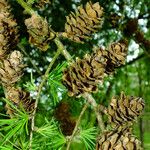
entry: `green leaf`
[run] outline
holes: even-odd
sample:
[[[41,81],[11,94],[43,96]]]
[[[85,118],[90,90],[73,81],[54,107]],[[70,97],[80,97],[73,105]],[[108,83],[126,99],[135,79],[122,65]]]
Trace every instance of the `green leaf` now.
[[[25,112],[20,110],[16,107],[10,102],[6,99],[4,99],[8,105],[9,104],[14,110],[15,112],[16,110],[16,112],[13,118],[7,119],[0,119],[0,129],[1,131],[5,131],[7,133],[0,142],[2,146],[6,141],[7,141],[11,139],[11,138],[15,136],[15,137],[25,132],[27,135],[28,133],[28,126],[27,128],[28,124],[29,117],[28,114]]]
[[[51,71],[48,78],[48,82],[50,94],[52,96],[53,100],[53,103],[55,107],[56,105],[59,101],[60,97],[58,96],[59,92],[61,93],[66,91],[66,89],[63,85],[61,81],[62,79],[62,70],[66,67],[67,63],[65,62],[61,64],[58,64],[56,67],[56,68]]]
[[[57,130],[56,125],[49,123],[37,129],[36,132],[42,135],[43,136],[47,137],[51,137],[55,134],[57,134]]]
[[[58,125],[56,121],[52,119],[50,122],[46,119],[46,124],[36,129],[36,133],[38,133],[38,136],[34,139],[33,143],[35,146],[33,147],[40,147],[38,148],[36,149],[40,149],[39,148],[41,149],[44,149],[50,147],[54,149],[61,149],[66,142],[66,138],[64,136],[60,131],[58,127]],[[39,139],[37,140],[35,139]],[[44,148],[40,148],[42,147]],[[40,142],[39,140],[40,139]]]
[[[30,80],[29,82],[25,82],[27,83],[22,85],[28,90],[26,91],[36,91],[37,87],[35,83],[35,79],[33,79],[33,75],[31,71]]]
[[[14,128],[7,133],[5,137],[4,137],[2,141],[2,145],[13,136],[19,131],[20,133],[20,128],[22,127],[22,123],[20,122],[16,122],[17,126],[16,124],[16,128],[14,125]]]
[[[87,150],[93,150],[95,146],[95,142],[96,136],[97,131],[95,127],[92,127],[92,128],[81,130],[79,134],[80,134],[80,138],[81,140],[84,144]]]
[[[64,134],[59,134],[55,135],[53,142],[52,140],[52,145],[51,146],[55,149],[61,149],[66,142],[66,138],[62,135]]]
[[[8,147],[0,146],[0,149],[3,150],[13,150],[13,148],[12,147]]]

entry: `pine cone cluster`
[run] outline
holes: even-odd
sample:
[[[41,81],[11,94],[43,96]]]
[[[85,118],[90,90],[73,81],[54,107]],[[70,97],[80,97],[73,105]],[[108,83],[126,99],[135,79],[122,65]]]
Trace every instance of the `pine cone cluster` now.
[[[138,116],[141,115],[142,112],[144,108],[144,102],[142,98],[130,96],[124,96],[126,95],[122,92],[120,96],[121,97],[113,97],[108,108],[107,113],[110,123],[114,126],[127,125],[128,123],[128,125],[137,119]]]
[[[142,113],[144,107],[144,103],[142,99],[142,98],[135,97],[131,96],[124,96],[126,95],[122,92],[120,96],[118,97],[113,97],[107,110],[107,114],[109,119],[110,124],[114,127],[113,128],[112,130],[103,132],[102,134],[97,141],[96,150],[143,150],[141,146],[141,142],[132,134],[132,131],[131,126],[134,120],[136,120],[138,116]]]
[[[30,113],[34,110],[35,100],[33,100],[30,98],[30,94],[27,92],[23,91],[23,90],[12,87],[7,87],[7,97],[6,95],[7,99],[8,99],[16,106],[17,106],[18,109],[23,109],[27,112]],[[10,106],[7,104],[6,104],[7,114],[8,114],[12,117],[13,116],[15,112],[14,108],[10,108],[12,107]]]
[[[7,2],[6,0],[1,0],[0,3],[0,57],[1,61],[0,66],[0,77],[2,85],[4,86],[6,97],[8,99],[15,105],[19,108],[23,108],[27,111],[31,111],[34,103],[32,102],[31,102],[30,98],[29,93],[25,92],[20,89],[15,88],[15,83],[20,79],[23,74],[22,71],[25,66],[23,63],[23,57],[21,53],[18,51],[13,49],[16,47],[16,46],[18,42],[18,35],[17,24],[15,20],[14,21],[13,16],[11,13],[10,7]],[[9,116],[11,117],[15,111],[9,104],[6,104],[7,114],[11,115]]]
[[[67,136],[73,135],[72,134],[72,133],[76,124],[75,120],[71,117],[70,111],[70,107],[68,103],[62,101],[62,103],[61,101],[55,111],[54,115],[57,120],[59,121],[61,130],[62,130],[62,133]]]
[[[16,21],[13,19],[13,15],[11,13],[10,7],[7,2],[6,0],[1,0],[0,5],[0,59],[3,59],[10,51],[14,49],[18,42],[18,30]]]
[[[22,54],[18,51],[13,51],[9,56],[8,58],[3,60],[0,68],[0,76],[2,84],[6,87],[9,86],[11,86],[20,79],[21,76],[23,75],[22,70],[24,67],[22,60],[23,58],[22,59]]]
[[[61,35],[71,40],[79,43],[83,43],[84,41],[84,39],[86,39],[90,38],[90,35],[98,30],[100,26],[102,21],[103,9],[99,4],[98,2],[94,4],[90,3],[92,2],[87,2],[87,3],[84,9],[82,5],[78,7],[77,11],[74,13],[72,12],[66,17],[67,21],[65,25],[65,32]]]
[[[102,82],[105,75],[108,75],[114,71],[114,69],[123,64],[125,60],[125,58],[127,54],[126,46],[122,43],[113,43],[108,49],[104,50],[101,48],[97,49],[92,55],[85,55],[83,59],[81,59],[77,58],[74,64],[73,62],[68,68],[64,70],[63,75],[63,83],[68,89],[68,95],[71,96],[78,96],[86,92],[96,92],[97,90],[97,84]]]
[[[25,24],[27,27],[30,38],[29,36],[29,42],[39,48],[40,50],[45,51],[49,48],[49,41],[53,39],[54,37],[55,39],[55,36],[53,32],[51,32],[47,21],[41,17],[36,14],[33,14],[31,17],[31,18],[25,20]]]
[[[101,136],[97,141],[96,150],[143,150],[141,146],[141,142],[133,135],[130,129],[126,128],[120,128],[115,130],[104,132]]]

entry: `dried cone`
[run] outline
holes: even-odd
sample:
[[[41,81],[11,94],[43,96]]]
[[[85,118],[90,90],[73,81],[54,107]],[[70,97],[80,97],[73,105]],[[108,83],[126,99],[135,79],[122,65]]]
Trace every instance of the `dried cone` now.
[[[54,33],[51,32],[47,21],[41,17],[35,14],[33,14],[31,18],[25,20],[25,23],[27,27],[29,34],[30,38],[29,36],[29,42],[34,45],[38,47],[40,50],[45,51],[49,48],[49,41],[53,39],[55,37]]]
[[[34,107],[35,101],[30,98],[30,94],[27,92],[23,91],[23,90],[12,87],[7,87],[6,91],[7,95],[6,98],[10,100],[15,106],[17,106],[18,109],[22,109],[22,108],[26,111],[30,113],[33,111]],[[15,110],[10,106],[7,104],[6,103],[7,114],[10,114],[8,115],[13,116],[15,112]]]
[[[22,70],[24,67],[22,60],[23,59],[22,54],[18,51],[14,51],[9,55],[8,59],[3,60],[3,61],[0,68],[0,78],[2,83],[6,88],[6,86],[10,86],[12,85],[19,80],[22,75],[23,75]]]
[[[130,130],[131,129],[125,128],[127,129],[119,129],[111,131],[105,132],[104,132],[98,140],[97,142],[96,149],[97,150],[143,150],[141,146],[141,142],[133,135],[132,134]]]
[[[65,32],[61,35],[71,40],[76,42],[83,43],[84,41],[84,39],[86,39],[90,38],[91,34],[95,32],[99,29],[100,26],[102,21],[103,9],[99,4],[98,2],[94,4],[90,3],[92,2],[87,2],[87,3],[84,9],[82,5],[78,7],[78,10],[74,13],[72,12],[66,17],[67,21],[65,25]]]
[[[18,42],[18,35],[17,24],[15,20],[14,21],[13,16],[10,11],[10,7],[7,2],[6,0],[1,0],[0,5],[0,59],[3,59],[6,55],[7,54],[16,47],[16,46]]]
[[[122,125],[126,124],[125,125],[129,124],[128,125],[132,124],[132,122],[136,120],[139,115],[141,115],[142,112],[144,108],[144,102],[142,98],[130,96],[130,97],[127,96],[122,92],[120,96],[120,97],[117,98],[113,97],[108,108],[107,112],[109,119],[110,123],[114,126]]]
[[[124,64],[125,62],[125,61],[127,54],[127,45],[124,43],[116,42],[118,43],[114,43],[109,46],[107,52],[108,50],[108,53],[106,57],[107,57],[107,61],[106,72],[105,70],[106,74],[111,74],[115,69],[116,68]]]
[[[89,55],[84,55],[86,56],[82,59],[77,58],[75,63],[73,63],[68,67],[70,68],[65,69],[63,73],[63,84],[67,87],[69,92],[68,93],[69,96],[78,96],[86,92],[93,92],[97,91],[97,84],[102,82],[103,80],[105,69],[106,64],[106,60],[103,56],[103,51],[102,49],[98,51],[91,56]]]

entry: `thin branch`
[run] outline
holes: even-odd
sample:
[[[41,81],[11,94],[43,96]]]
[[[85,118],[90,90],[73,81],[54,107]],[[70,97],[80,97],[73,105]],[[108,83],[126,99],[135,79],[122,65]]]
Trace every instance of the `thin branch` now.
[[[71,55],[70,54],[66,49],[65,47],[60,40],[58,42],[57,40],[57,44],[55,40],[55,42],[58,47],[61,46],[63,49],[62,54],[68,62],[74,62],[74,60],[73,60]],[[57,34],[58,39],[59,37],[59,33],[54,33]],[[55,32],[52,30],[51,28],[52,32]]]
[[[25,49],[23,45],[19,43],[18,45],[17,45],[20,50],[25,54],[33,66],[36,71],[39,75],[42,75],[42,73],[35,64],[34,62],[33,64],[33,62],[29,55],[27,54]]]
[[[23,1],[25,0],[17,0],[18,3],[24,8],[27,13],[31,15],[35,13],[35,11],[25,2]]]
[[[70,148],[71,143],[78,129],[78,127],[80,123],[82,117],[88,106],[88,103],[86,103],[82,109],[82,110],[76,123],[76,125],[71,136],[68,140],[68,142],[66,150],[69,150]]]
[[[72,58],[69,52],[64,48],[62,52],[62,53],[66,59],[67,60],[73,62]]]
[[[97,118],[98,122],[98,124],[102,132],[106,129],[105,128],[101,113],[102,112],[99,112],[98,106],[95,100],[92,96],[91,94],[86,93],[82,95],[84,96],[83,97],[87,100],[89,104],[91,104],[93,108]]]
[[[30,150],[32,149],[32,144],[33,134],[35,123],[35,116],[38,104],[42,90],[43,87],[48,77],[48,75],[54,63],[58,57],[62,52],[63,49],[61,48],[63,48],[60,43],[58,39],[56,39],[58,38],[54,39],[55,43],[59,44],[59,46],[55,55],[49,65],[45,73],[45,75],[44,75],[42,80],[41,83],[38,88],[38,92],[36,98],[35,107],[32,115],[31,124],[30,140],[30,142],[29,146]]]

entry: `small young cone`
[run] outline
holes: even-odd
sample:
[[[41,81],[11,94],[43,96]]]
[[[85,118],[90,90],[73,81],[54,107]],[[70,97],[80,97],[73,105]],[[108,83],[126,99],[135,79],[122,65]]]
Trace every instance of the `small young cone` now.
[[[0,68],[0,78],[2,83],[5,87],[13,85],[13,84],[19,80],[22,75],[23,75],[22,70],[24,67],[22,60],[23,58],[22,59],[22,54],[18,51],[13,51],[9,56],[7,59],[3,60],[3,61]]]
[[[18,109],[22,109],[22,108],[29,113],[31,113],[34,109],[34,107],[35,101],[30,98],[30,94],[27,92],[23,91],[23,90],[12,87],[7,87],[6,92],[6,98],[10,100],[15,106],[17,106]],[[7,104],[6,103],[7,114],[10,114],[8,115],[13,116],[15,112],[16,111],[12,109],[14,108],[12,108]]]
[[[65,136],[69,136],[73,134],[72,133],[76,124],[76,122],[72,117],[70,111],[70,107],[68,103],[66,102],[61,101],[60,103],[55,110],[54,114],[55,118],[59,121],[61,130],[62,130],[62,132]]]
[[[120,128],[120,129],[104,132],[97,141],[96,150],[143,150],[141,146],[141,142],[131,133],[130,129],[127,128],[123,129]]]
[[[8,53],[15,48],[18,42],[18,33],[17,24],[15,20],[14,21],[13,16],[10,11],[10,7],[7,2],[6,0],[1,0],[0,5],[0,59],[2,59],[7,56]]]
[[[138,27],[138,19],[137,18],[133,18],[131,19],[130,19],[127,21],[123,30],[123,32],[126,37],[130,37],[137,31]]]
[[[82,5],[78,7],[78,10],[74,13],[72,12],[66,17],[67,21],[65,25],[65,32],[61,35],[73,41],[80,43],[84,43],[84,39],[89,39],[92,33],[96,32],[99,29],[102,22],[103,9],[99,4],[98,2],[93,4],[91,2],[87,2],[87,3],[84,9]]]
[[[45,51],[49,48],[49,44],[50,40],[51,40],[56,37],[55,36],[54,33],[51,32],[47,21],[41,17],[35,14],[34,13],[31,17],[31,18],[25,20],[25,24],[27,27],[29,34],[30,38],[29,36],[29,42],[34,45],[38,47],[40,50]]]
[[[113,97],[108,108],[107,112],[110,123],[114,126],[123,125],[128,125],[132,124],[132,122],[136,120],[139,115],[141,115],[142,112],[144,108],[144,102],[142,98],[130,96],[130,97],[127,96],[122,92],[119,98],[117,98]]]

